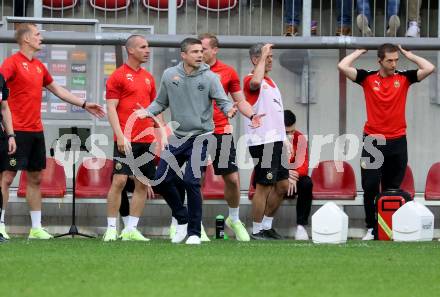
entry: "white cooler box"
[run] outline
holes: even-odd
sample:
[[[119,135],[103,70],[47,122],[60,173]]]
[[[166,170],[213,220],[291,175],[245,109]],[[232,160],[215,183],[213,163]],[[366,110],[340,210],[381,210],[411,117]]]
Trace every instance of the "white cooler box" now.
[[[393,236],[393,241],[432,241],[434,233],[434,216],[430,210],[427,207],[420,203],[415,201],[410,201],[399,208],[392,216]]]
[[[328,202],[320,208],[312,217],[312,239],[314,243],[325,243],[338,244],[347,242],[348,228],[348,216],[333,202]]]

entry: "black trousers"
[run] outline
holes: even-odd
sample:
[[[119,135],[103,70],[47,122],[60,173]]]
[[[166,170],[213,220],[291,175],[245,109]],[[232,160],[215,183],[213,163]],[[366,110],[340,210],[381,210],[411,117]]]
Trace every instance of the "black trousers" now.
[[[311,178],[308,176],[300,176],[297,185],[297,195],[298,199],[296,207],[297,217],[297,225],[304,225],[302,226],[308,225],[308,220],[310,215],[313,196],[312,197],[313,184]]]
[[[396,139],[386,140],[386,144],[382,145],[377,145],[377,140],[369,136],[364,136],[364,145],[361,157],[361,174],[362,186],[364,193],[364,201],[365,219],[367,228],[372,228],[376,225],[375,218],[375,206],[374,202],[377,195],[382,191],[390,189],[399,189],[404,177],[408,161],[407,146],[407,141],[406,136],[401,137]],[[375,162],[380,166],[374,166],[373,162],[380,160],[380,153],[383,157],[383,163]],[[367,141],[370,145],[366,145]]]

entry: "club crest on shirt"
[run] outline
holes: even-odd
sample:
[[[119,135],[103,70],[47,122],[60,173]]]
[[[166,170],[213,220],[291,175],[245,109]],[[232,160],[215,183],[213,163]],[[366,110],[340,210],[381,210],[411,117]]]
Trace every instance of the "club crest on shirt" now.
[[[42,73],[42,71],[40,67],[38,65],[37,68],[36,68],[38,73],[40,73],[38,74]]]
[[[129,73],[127,74],[126,75],[127,80],[131,81],[132,83],[134,80],[133,75]]]
[[[145,78],[145,81],[146,85],[150,85],[151,83],[149,79],[147,78]]]
[[[400,83],[399,80],[395,80],[394,82],[394,86],[395,88],[399,88],[400,87]]]
[[[22,63],[23,68],[27,71],[29,71],[28,64],[25,62]]]
[[[199,91],[203,91],[205,88],[205,86],[201,83],[199,83],[197,88],[198,88]]]

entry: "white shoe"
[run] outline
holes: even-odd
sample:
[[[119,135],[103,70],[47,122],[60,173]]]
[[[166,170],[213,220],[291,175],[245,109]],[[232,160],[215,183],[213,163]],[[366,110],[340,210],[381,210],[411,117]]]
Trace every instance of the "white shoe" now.
[[[387,36],[390,37],[395,37],[397,36],[397,32],[400,26],[400,18],[396,15],[392,15],[389,20],[388,25],[388,29],[386,33]]]
[[[210,240],[206,233],[204,228],[202,223],[201,225],[201,236],[200,238],[202,242],[210,242]]]
[[[295,240],[300,240],[305,241],[309,240],[309,237],[306,230],[302,225],[298,225],[297,228],[295,235]]]
[[[201,243],[201,238],[195,235],[192,235],[191,237],[190,235],[185,243],[189,245],[200,245]]]
[[[373,229],[374,228],[369,228],[367,231],[366,235],[362,238],[363,241],[367,241],[374,240]]]
[[[417,22],[415,21],[411,21],[409,24],[408,28],[405,35],[407,37],[411,37],[416,38],[420,37],[420,29]]]
[[[368,18],[364,15],[363,14],[359,14],[356,19],[357,26],[360,31],[362,36],[365,37],[371,37],[372,35],[372,31],[370,27],[369,26]]]
[[[171,241],[173,243],[180,243],[186,238],[187,234],[187,228],[188,224],[184,224],[180,225],[177,225],[176,230],[176,232],[174,236]]]

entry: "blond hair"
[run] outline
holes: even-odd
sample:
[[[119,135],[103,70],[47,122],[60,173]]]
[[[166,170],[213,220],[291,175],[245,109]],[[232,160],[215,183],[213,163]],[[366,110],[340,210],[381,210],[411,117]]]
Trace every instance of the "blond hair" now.
[[[21,44],[23,41],[25,35],[31,33],[33,27],[37,27],[37,25],[33,23],[20,23],[22,24],[17,24],[15,34],[15,38],[18,44]]]

